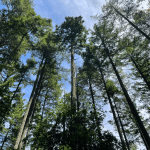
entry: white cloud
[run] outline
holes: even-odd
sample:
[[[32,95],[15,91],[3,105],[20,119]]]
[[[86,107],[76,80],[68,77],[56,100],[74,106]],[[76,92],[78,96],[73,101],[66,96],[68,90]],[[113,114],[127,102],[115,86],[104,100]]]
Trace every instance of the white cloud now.
[[[104,0],[103,1],[97,0],[55,0],[55,1],[50,0],[46,0],[42,2],[43,1],[36,1],[34,0],[35,6],[35,11],[43,17],[51,18],[53,22],[53,26],[54,25],[58,24],[59,25],[64,21],[65,17],[69,16],[73,16],[73,17],[82,15],[85,21],[84,25],[85,25],[87,29],[93,27],[95,21],[94,21],[89,17],[101,13],[101,7],[104,3]]]
[[[93,15],[100,14],[101,12],[101,7],[104,2],[104,1],[101,2],[97,0],[73,0],[69,2],[64,0],[65,1],[61,1],[64,5],[65,6],[65,10],[67,11],[68,16],[77,16],[81,15],[85,21],[85,26],[88,28],[92,28],[94,23],[94,21],[89,17],[91,16],[95,16]],[[57,0],[59,1],[61,0]]]

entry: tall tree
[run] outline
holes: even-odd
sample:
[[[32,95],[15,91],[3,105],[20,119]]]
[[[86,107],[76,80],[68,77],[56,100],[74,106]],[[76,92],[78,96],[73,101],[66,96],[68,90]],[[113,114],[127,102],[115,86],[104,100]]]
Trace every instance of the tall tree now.
[[[86,41],[86,34],[85,27],[83,25],[84,21],[83,21],[81,16],[77,17],[66,17],[64,23],[61,24],[61,26],[57,27],[58,34],[61,36],[62,40],[62,44],[65,48],[65,50],[69,50],[69,51],[71,54],[71,106],[73,111],[75,112],[76,110],[76,92],[75,69],[74,57],[74,53],[79,54],[83,46]]]
[[[37,76],[37,78],[34,84],[34,85],[30,98],[27,109],[25,114],[21,125],[20,130],[18,133],[14,148],[14,149],[18,149],[18,148],[21,138],[24,128],[25,125],[27,120],[28,120],[32,113],[32,110],[35,104],[36,97],[35,99],[34,94],[35,92],[35,95],[38,94],[38,91],[41,87],[42,80],[45,67],[46,63],[46,59],[45,58],[44,67],[43,65],[41,72],[39,69],[39,72]],[[40,63],[43,63],[43,59],[42,62]]]
[[[92,44],[92,41],[88,47],[87,46],[86,53],[83,54],[84,58],[84,61],[88,63],[89,65],[88,68],[88,72],[89,70],[90,72],[92,74],[94,73],[92,72],[93,70],[94,72],[97,71],[98,71],[100,73],[100,77],[102,80],[104,86],[105,92],[107,95],[109,101],[110,107],[112,111],[116,126],[117,126],[117,128],[122,144],[122,148],[126,150],[125,142],[124,141],[120,127],[119,123],[117,119],[117,118],[113,105],[111,98],[112,96],[112,92],[110,90],[110,85],[108,84],[106,84],[106,82],[104,78],[103,71],[102,72],[103,68],[101,67],[105,64],[100,63],[99,59],[98,61],[98,56],[94,56],[95,51],[97,47]],[[95,66],[95,67],[97,66],[97,70],[96,69],[96,68],[94,70],[92,66],[92,65]],[[93,64],[89,64],[90,61],[90,63],[94,63]],[[92,71],[91,71],[90,71],[91,69],[92,67],[92,70]],[[116,90],[114,87],[114,91]],[[91,85],[90,88],[91,90]]]
[[[119,2],[121,5],[122,1],[120,2],[121,1],[110,0],[105,6],[104,4],[104,9],[102,9],[106,11],[105,12],[103,16],[105,18],[111,16],[112,18],[112,15],[116,17],[114,13],[114,11],[117,15],[118,16],[124,19],[137,31],[141,34],[147,39],[150,40],[150,36],[141,30],[140,27],[137,26],[136,23],[132,22],[129,18],[128,20],[128,16],[129,16],[133,17],[131,16],[132,12],[132,11],[136,11],[138,10],[137,7],[139,6],[137,2],[136,1],[132,2],[134,1],[129,2],[127,1],[128,2],[124,1],[123,4],[124,4],[122,8],[123,10],[123,12],[127,13],[124,15],[120,10],[119,6],[117,6]]]
[[[106,54],[109,59],[115,73],[122,89],[122,91],[123,91],[129,106],[132,113],[137,123],[137,125],[141,134],[141,138],[142,137],[144,142],[145,142],[146,147],[150,148],[150,145],[148,141],[150,141],[150,138],[147,132],[147,131],[144,126],[142,121],[141,120],[140,116],[139,116],[137,111],[129,95],[121,78],[111,57],[111,55],[110,51],[107,47],[106,45],[107,45],[105,40],[106,38],[104,34],[106,29],[107,29],[106,21],[104,20],[100,26],[99,24],[99,28],[96,24],[95,26],[95,28],[94,26],[96,33],[95,31],[95,35],[97,35],[100,39],[102,43],[104,50]]]

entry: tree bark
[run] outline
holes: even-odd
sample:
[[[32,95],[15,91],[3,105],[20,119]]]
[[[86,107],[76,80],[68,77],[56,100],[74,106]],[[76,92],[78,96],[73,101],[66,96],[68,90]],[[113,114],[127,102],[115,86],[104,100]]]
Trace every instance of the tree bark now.
[[[10,125],[9,130],[8,130],[6,135],[2,143],[1,149],[3,149],[4,143],[6,142],[8,134],[10,131],[12,125]]]
[[[130,150],[129,144],[127,139],[125,131],[122,123],[121,118],[119,114],[119,112],[115,103],[114,101],[114,104],[118,117],[122,130],[126,143],[126,145],[128,149],[129,150]]]
[[[75,70],[74,55],[73,44],[71,44],[71,107],[74,113],[75,111],[76,113],[76,91],[75,82],[76,84],[75,77]]]
[[[41,88],[43,76],[46,63],[46,59],[43,67],[41,71],[40,79],[39,79],[37,87],[33,98],[33,105],[31,105],[31,109],[29,111],[26,121],[23,132],[20,143],[19,150],[21,149],[23,144],[22,141],[25,137],[26,131],[27,133],[27,137],[30,131],[28,128],[28,125],[33,121],[31,121],[34,115],[34,113],[36,108],[37,100],[38,102],[37,96],[40,94],[42,87]],[[25,145],[26,147],[26,144]]]
[[[134,59],[132,55],[130,54],[129,54],[132,61],[138,71],[145,82],[149,89],[150,91],[150,82],[148,82],[145,76],[140,69]]]
[[[15,96],[18,91],[20,85],[23,79],[24,75],[23,73],[21,77],[21,78],[14,93],[10,101],[11,104]]]
[[[124,141],[121,130],[120,131],[120,126],[117,119],[116,114],[114,110],[113,103],[112,105],[112,100],[111,100],[109,92],[108,93],[107,88],[103,73],[101,68],[100,67],[100,63],[98,67],[100,68],[99,69],[101,75],[105,90],[106,90],[107,96],[109,101],[110,107],[112,111],[114,120],[119,134],[122,145],[123,150],[127,150],[125,145],[125,141]],[[99,63],[99,60],[98,61]]]
[[[127,23],[129,23],[138,31],[149,40],[150,40],[150,37],[139,28],[126,17],[120,12],[112,5],[110,5],[116,12],[126,20],[129,22]]]
[[[90,77],[89,79],[90,91],[92,99],[93,106],[94,112],[95,117],[98,131],[98,135],[101,142],[101,134],[99,126],[99,123],[97,115],[97,111],[95,106],[95,102],[93,90],[91,83]]]
[[[10,59],[11,61],[14,55],[17,51],[22,42],[24,38],[27,34],[27,33],[23,35],[20,41],[16,47],[15,46],[14,51],[11,52],[9,60],[8,60],[5,61],[3,65],[3,67],[4,65],[5,67]],[[3,69],[4,68],[1,68],[0,73],[1,75],[1,73]]]
[[[47,100],[45,96],[45,98],[43,106],[42,113],[41,122],[43,120],[43,116],[45,107],[46,100]],[[48,94],[48,89],[45,95],[46,97]]]
[[[111,63],[117,77],[119,82],[122,89],[122,91],[123,91],[129,106],[132,113],[139,126],[139,130],[141,130],[144,138],[143,141],[147,141],[145,142],[148,143],[149,147],[150,150],[150,138],[144,126],[142,121],[141,120],[140,116],[139,116],[135,107],[125,87],[117,70],[108,52],[108,56],[109,58]]]
[[[137,111],[127,91],[118,72],[114,63],[110,56],[110,54],[108,48],[107,48],[103,39],[101,36],[100,32],[99,35],[100,37],[105,50],[106,50],[106,53],[109,59],[115,73],[119,82],[121,87],[124,94],[124,96],[125,96],[129,106],[134,118],[138,124],[139,131],[140,129],[142,134],[141,137],[142,137],[143,134],[144,139],[143,140],[144,142],[145,140],[149,148],[148,150],[150,150],[150,138],[147,131],[146,130],[144,126],[142,121],[141,120],[140,116],[139,116]]]
[[[78,87],[79,89],[78,84],[78,80],[77,82],[77,111],[79,111],[79,92]],[[77,78],[76,79],[77,81]]]
[[[27,109],[24,116],[20,129],[18,133],[14,147],[14,149],[18,149],[19,144],[21,139],[21,135],[22,136],[25,124],[30,111],[32,111],[31,108],[33,107],[34,103],[33,97],[36,89],[37,87],[38,80],[40,75],[40,70],[39,70],[36,80],[33,87],[29,102],[27,108]],[[41,64],[40,67],[43,63],[44,57],[43,55],[43,61],[42,59]]]

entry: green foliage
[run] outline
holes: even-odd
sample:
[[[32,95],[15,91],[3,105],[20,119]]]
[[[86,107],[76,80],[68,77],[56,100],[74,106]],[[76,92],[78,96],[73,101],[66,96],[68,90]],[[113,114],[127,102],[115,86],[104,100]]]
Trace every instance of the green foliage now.
[[[60,146],[59,149],[62,150],[72,150],[71,147],[70,147],[67,145],[63,146]]]
[[[74,48],[75,52],[75,53],[79,54],[80,52],[79,50],[83,48],[84,46],[85,45],[87,32],[84,26],[83,25],[84,21],[81,16],[77,17],[66,17],[64,23],[61,24],[61,26],[56,26],[57,35],[61,38],[62,47],[63,46],[67,48],[68,47],[67,51],[68,50],[71,50],[71,45]]]
[[[112,82],[109,78],[106,83],[106,89],[109,93],[111,97],[112,96],[113,98],[114,94],[115,94],[119,92],[118,88],[114,85],[113,80]]]

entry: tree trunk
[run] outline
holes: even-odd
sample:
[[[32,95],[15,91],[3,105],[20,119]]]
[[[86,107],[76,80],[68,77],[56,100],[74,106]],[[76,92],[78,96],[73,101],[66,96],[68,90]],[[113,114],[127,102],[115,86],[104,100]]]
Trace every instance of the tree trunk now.
[[[27,34],[27,33],[23,35],[19,43],[14,49],[15,50],[11,52],[9,60],[4,61],[3,67],[4,65],[5,67],[10,59],[11,61],[12,60],[14,55],[17,51],[22,42],[24,38]],[[0,70],[0,75],[3,69],[2,67]]]
[[[11,104],[15,96],[18,91],[20,85],[23,79],[24,75],[23,73],[21,77],[21,78],[14,93],[10,101]]]
[[[109,58],[111,64],[116,75],[121,87],[124,94],[124,96],[125,96],[129,106],[134,118],[138,124],[139,131],[140,129],[142,133],[141,137],[143,135],[144,138],[143,141],[147,141],[146,142],[149,147],[149,149],[147,150],[150,150],[150,138],[147,131],[146,130],[144,126],[142,121],[141,120],[140,116],[139,116],[137,111],[127,91],[118,72],[114,63],[113,64],[113,60],[111,59],[109,51],[105,44],[105,43],[102,37],[101,36],[100,32],[99,34],[102,41],[102,43],[106,51],[106,53]]]
[[[37,87],[33,98],[33,105],[31,105],[31,109],[29,111],[26,121],[23,132],[20,143],[19,150],[21,149],[23,144],[22,141],[25,137],[26,132],[27,132],[27,136],[26,134],[27,137],[30,131],[28,128],[28,125],[33,121],[31,121],[35,111],[36,106],[38,99],[37,101],[37,96],[40,94],[42,87],[41,88],[42,83],[43,75],[46,63],[46,59],[43,67],[41,71],[40,79],[39,79]],[[26,142],[25,145],[26,147]]]
[[[2,143],[1,149],[3,149],[4,143],[6,142],[8,134],[11,128],[11,126],[10,124],[9,130],[8,130],[6,135]]]
[[[45,95],[45,98],[43,106],[42,113],[41,122],[43,120],[43,116],[45,107],[46,99],[47,101],[46,97],[48,94],[48,89]]]
[[[75,82],[76,84],[75,77],[75,70],[74,55],[73,44],[71,44],[71,107],[74,113],[76,110],[76,91]]]
[[[66,115],[63,111],[63,131],[64,133],[66,129],[65,124],[66,119]],[[64,107],[65,105],[65,100],[66,102],[65,94],[64,92]]]
[[[134,116],[133,118],[130,116],[129,115],[130,119],[131,119],[135,121],[135,123],[137,126],[139,130],[141,136],[147,149],[148,150],[149,150],[149,149],[148,145],[146,141],[140,128],[137,122],[138,121],[134,119]],[[131,111],[131,113],[132,113],[132,112]]]
[[[36,80],[34,84],[32,92],[30,98],[27,108],[26,112],[23,119],[20,129],[18,133],[14,147],[14,149],[18,149],[19,144],[21,139],[21,135],[22,136],[25,124],[30,111],[31,111],[32,107],[33,107],[34,103],[33,97],[36,89],[37,87],[38,80],[40,75],[40,70],[39,70]],[[39,66],[42,66],[44,58],[44,55],[43,58],[41,62],[41,65]],[[42,69],[43,71],[44,66]]]
[[[132,55],[130,54],[129,54],[132,61],[138,71],[145,82],[149,89],[150,91],[150,82],[148,82],[145,76],[140,69],[134,59]]]
[[[129,23],[138,31],[149,40],[150,40],[150,37],[139,28],[126,17],[120,12],[112,5],[110,5],[116,12],[126,20],[129,22],[127,23]]]
[[[93,106],[95,118],[96,119],[96,123],[98,131],[98,134],[100,142],[101,144],[101,139],[102,139],[100,130],[99,123],[98,119],[97,112],[95,105],[95,101],[93,92],[93,88],[92,87],[90,77],[89,79],[90,91],[92,99]]]
[[[93,107],[95,113],[96,113],[95,117],[97,118],[97,114],[95,105],[95,101],[92,87],[90,79],[89,80],[90,90],[92,99]]]
[[[77,111],[79,111],[79,95],[78,84],[78,80],[77,82]],[[77,81],[77,78],[76,79]]]
[[[119,134],[122,145],[123,150],[127,150],[125,144],[125,142],[123,138],[121,130],[120,131],[120,126],[117,119],[116,114],[114,110],[113,103],[112,105],[112,100],[111,100],[109,92],[107,90],[106,84],[103,74],[102,69],[100,67],[100,63],[99,65],[98,68],[99,66],[99,71],[100,71],[103,83],[106,91],[110,106],[110,107],[112,111],[114,120]],[[99,60],[98,61],[99,63]]]
[[[127,139],[125,131],[122,123],[121,118],[119,114],[119,112],[115,103],[114,101],[114,104],[116,111],[118,115],[119,120],[122,130],[126,143],[126,145],[128,149],[129,150],[130,150],[129,144]]]
[[[141,130],[144,138],[143,141],[146,141],[148,143],[149,147],[150,150],[150,138],[144,126],[142,121],[141,120],[140,116],[139,116],[137,111],[132,101],[131,100],[131,99],[124,85],[118,72],[108,52],[108,51],[107,49],[107,53],[111,63],[116,75],[122,89],[122,91],[123,91],[129,106],[132,113],[139,126],[139,130]]]

